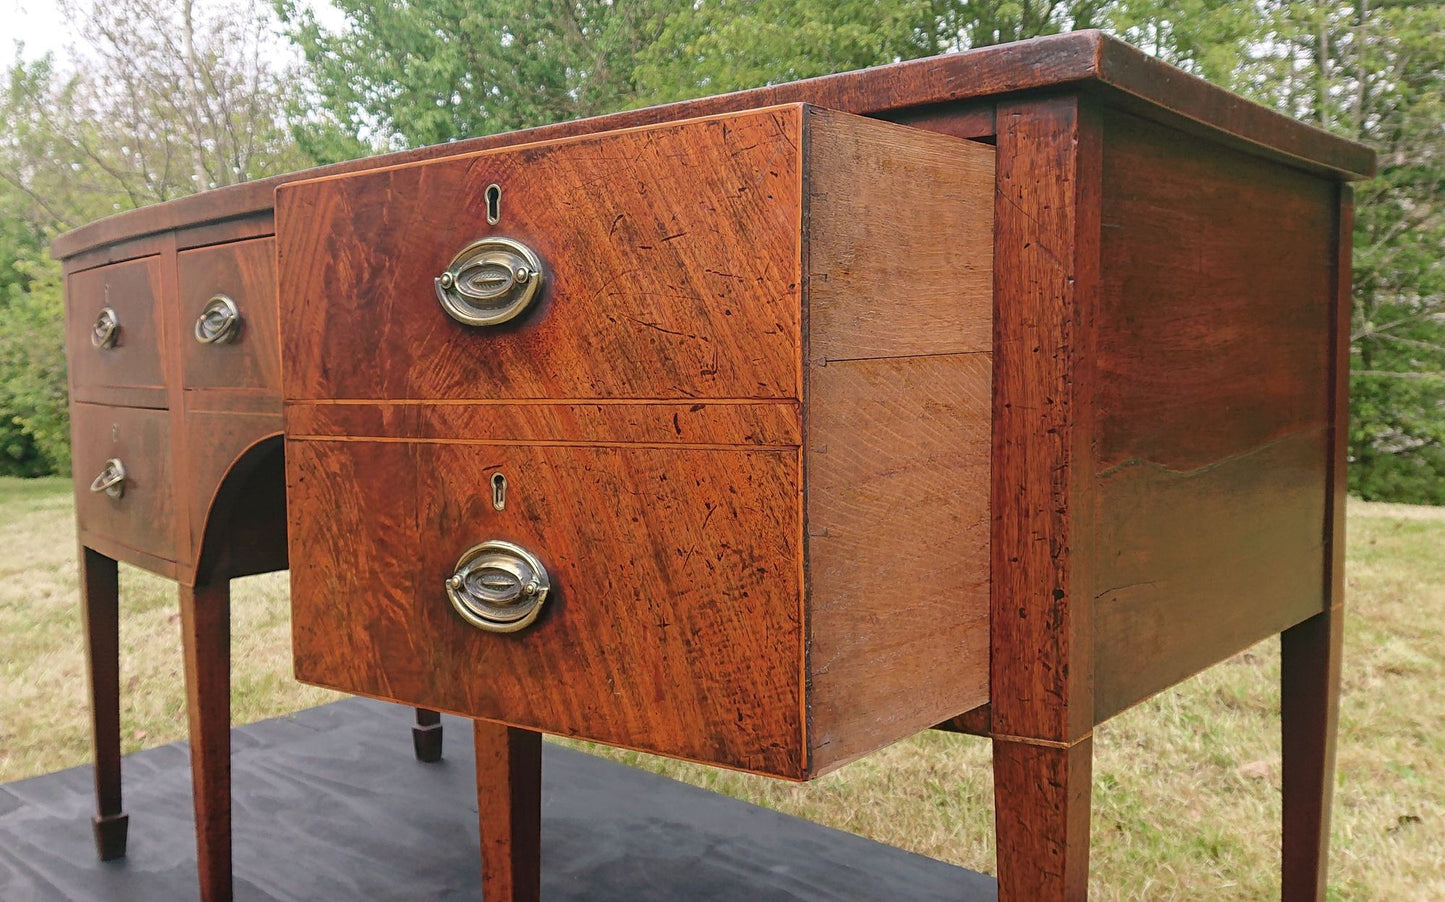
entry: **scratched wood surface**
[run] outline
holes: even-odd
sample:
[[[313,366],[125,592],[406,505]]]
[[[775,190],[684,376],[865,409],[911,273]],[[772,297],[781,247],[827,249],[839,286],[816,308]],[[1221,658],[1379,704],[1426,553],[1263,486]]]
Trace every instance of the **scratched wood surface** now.
[[[284,185],[277,191],[278,254],[285,331],[286,399],[796,398],[798,394],[801,106],[794,106],[465,156],[367,174]],[[464,246],[492,234],[521,241],[540,255],[545,273],[540,303],[517,321],[479,333],[444,314],[432,283]],[[492,183],[501,187],[500,222],[488,225],[485,193]]]
[[[1097,720],[1324,609],[1325,502],[1329,491],[1335,260],[1336,190],[1330,182],[1198,142],[1130,115],[1111,113],[1106,116],[1107,151],[1103,172],[1102,279],[1099,297],[1096,412],[1098,433],[1089,475],[1097,495],[1098,555],[1094,575]]]
[[[516,446],[507,447],[368,442],[297,441],[287,455],[296,672],[302,680],[551,732],[797,778],[803,775],[799,537],[801,533],[797,452]],[[518,634],[489,634],[467,624],[451,609],[443,585],[463,551],[487,538],[511,541],[540,555],[554,586],[539,622]],[[492,509],[490,479],[498,471],[509,480],[505,510]]]
[[[497,153],[419,167],[283,188],[279,209],[283,319],[317,323],[327,271],[368,271],[357,292],[394,312],[383,316],[330,316],[326,329],[371,346],[370,322],[420,342],[374,368],[331,366],[326,343],[296,338],[285,354],[298,675],[327,685],[546,730],[794,778],[814,775],[983,702],[987,697],[987,555],[993,150],[983,145],[813,108],[788,107],[515,152],[544,174],[607,164],[620,188],[589,220],[596,227],[666,215],[679,231],[638,286],[620,262],[647,255],[653,238],[621,226],[581,266],[559,258],[572,244],[544,252],[556,274],[546,303],[515,330],[453,329],[430,291],[430,268],[372,259],[430,241],[424,210],[383,210],[400,174],[421,186],[456,184],[456,174],[473,170],[478,192],[499,179],[506,217],[533,172]],[[445,603],[440,584],[467,546],[499,536],[556,561],[560,601],[521,636],[488,636],[465,624]],[[311,522],[374,500],[344,501],[360,469],[372,472],[397,509],[350,515],[334,536]],[[709,362],[691,360],[691,339],[677,353],[640,353],[670,339],[618,312],[647,299],[650,317],[705,339]],[[730,191],[684,178],[701,145]],[[673,167],[674,191],[634,188],[652,165]],[[510,484],[506,511],[491,511],[488,475],[501,470]],[[786,272],[788,282],[750,279],[746,291],[715,275]],[[684,299],[632,297],[655,282],[686,289]],[[335,573],[364,558],[370,592]],[[684,227],[694,207],[712,218],[706,241]],[[454,679],[447,671],[483,661],[489,679]],[[628,585],[664,614],[638,619]],[[342,636],[344,619],[378,617],[376,626]],[[389,557],[365,530],[414,550]],[[561,212],[522,210],[516,217],[551,223]],[[335,229],[338,235],[289,235],[290,226]],[[561,190],[552,202],[565,211],[584,202]],[[338,267],[313,247],[333,249],[351,262]],[[623,294],[598,296],[596,286],[622,283]],[[369,210],[379,222],[339,217]],[[424,293],[397,287],[426,278]]]

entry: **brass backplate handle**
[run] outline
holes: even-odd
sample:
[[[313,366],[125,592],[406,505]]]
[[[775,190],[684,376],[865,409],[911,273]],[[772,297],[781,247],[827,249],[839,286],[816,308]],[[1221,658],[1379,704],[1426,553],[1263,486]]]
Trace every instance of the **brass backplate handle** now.
[[[490,632],[509,633],[524,629],[536,620],[550,590],[550,579],[544,566],[534,555],[517,545],[498,539],[475,545],[462,554],[452,574],[445,580],[445,590],[454,609],[471,625]]]
[[[93,347],[100,349],[105,349],[115,347],[119,328],[119,321],[115,310],[110,307],[104,307],[100,311],[92,327],[91,339]]]
[[[458,321],[471,326],[493,326],[507,322],[521,315],[539,295],[544,277],[542,262],[535,252],[520,242],[504,237],[489,237],[471,243],[455,256],[444,272],[434,280],[436,295],[446,313]]]
[[[231,298],[223,294],[217,294],[209,300],[195,322],[194,335],[198,343],[219,345],[231,343],[239,334],[241,326],[241,317],[237,306]]]
[[[121,461],[117,457],[107,460],[101,472],[93,481],[90,486],[90,492],[99,493],[103,492],[112,498],[118,499],[123,496],[126,471]]]

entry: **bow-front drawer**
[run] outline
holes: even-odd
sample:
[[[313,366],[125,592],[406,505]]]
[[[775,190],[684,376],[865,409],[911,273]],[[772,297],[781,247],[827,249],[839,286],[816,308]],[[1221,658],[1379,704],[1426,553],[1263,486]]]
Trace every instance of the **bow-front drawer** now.
[[[165,379],[161,345],[161,313],[160,309],[161,257],[153,256],[73,273],[68,277],[66,343],[73,394],[77,401],[125,404],[149,407],[166,407]]]
[[[270,389],[279,393],[280,371],[273,238],[263,238],[181,251],[177,259],[181,298],[178,341],[182,357],[183,385],[186,389]]]
[[[164,410],[115,407],[79,403],[72,405],[72,454],[78,526],[83,541],[101,540],[106,548],[117,545],[167,561],[176,561],[175,521],[171,473],[169,413]]]
[[[808,778],[986,701],[994,151],[967,141],[798,105],[538,144],[280,187],[277,212],[295,671],[305,681],[536,729],[792,778]]]

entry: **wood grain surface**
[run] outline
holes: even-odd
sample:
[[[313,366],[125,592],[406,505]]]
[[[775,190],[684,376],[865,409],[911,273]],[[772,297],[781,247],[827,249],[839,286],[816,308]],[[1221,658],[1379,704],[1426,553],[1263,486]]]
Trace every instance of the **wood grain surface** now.
[[[187,389],[261,389],[274,397],[279,395],[280,374],[278,312],[277,308],[274,239],[264,238],[180,251],[176,258],[181,292],[175,340],[182,363],[182,385]],[[224,344],[202,344],[194,338],[194,324],[210,299],[219,294],[226,295],[236,304],[241,317],[241,328],[235,340]]]
[[[983,145],[814,108],[787,107],[290,186],[279,204],[283,317],[301,324],[285,355],[286,431],[296,455],[291,482],[298,673],[306,680],[539,729],[796,778],[815,774],[986,701],[993,150]],[[546,304],[513,330],[453,329],[432,295],[428,276],[446,263],[412,266],[408,248],[435,245],[436,227],[400,200],[402,177],[424,198],[467,181],[478,195],[494,180],[519,222],[562,222],[605,240],[543,248],[556,275]],[[521,636],[481,636],[435,598],[460,552],[486,538],[506,538],[558,562],[559,606]],[[342,497],[361,468],[399,496],[374,527]],[[389,350],[379,367],[335,367],[333,347],[319,333]],[[390,602],[344,584],[325,561],[364,558]],[[357,274],[359,307],[339,313],[327,286],[341,270]],[[359,547],[342,552],[307,521],[348,511],[340,538]],[[492,512],[486,478],[500,469],[521,501]],[[456,682],[435,655],[506,672]],[[664,255],[633,223],[664,218],[675,231]],[[373,554],[366,528],[416,548],[412,555]],[[388,612],[374,628],[339,639],[337,617],[373,617]],[[631,619],[624,584],[636,586],[657,616]],[[684,332],[705,347],[706,364],[668,345]],[[398,642],[434,646],[427,662],[387,651]],[[602,693],[619,668],[638,686]],[[567,189],[583,171],[600,200]],[[552,184],[552,200],[529,196],[531,179]],[[644,303],[668,332],[637,325]],[[682,293],[659,299],[647,279],[665,281]],[[710,160],[711,179],[691,175],[698,160]],[[627,269],[632,259],[655,260],[643,275]],[[810,527],[803,551],[804,481]],[[559,260],[562,252],[585,254],[583,265]]]
[[[1091,436],[1092,303],[1098,284],[1098,199],[1101,138],[1096,109],[1073,96],[999,106],[998,164],[994,275],[996,314],[992,465],[991,717],[994,734],[1068,743],[1088,735],[1093,723],[1093,675],[1091,617],[1092,510],[1086,472]]]
[[[482,902],[539,902],[541,895],[541,798],[542,737],[539,733],[477,720],[474,726],[476,776],[482,868]]]
[[[286,430],[293,437],[360,437],[472,443],[512,443],[619,444],[783,448],[797,447],[801,442],[799,404],[795,400],[755,401],[640,402],[614,399],[594,399],[585,401],[547,401],[528,404],[475,402],[445,403],[426,401],[359,403],[297,402],[286,406]]]
[[[167,411],[73,403],[71,408],[73,476],[76,488],[76,516],[80,531],[108,537],[119,545],[171,561],[176,560],[175,525],[176,512],[171,471],[170,421]],[[111,457],[121,460],[126,472],[123,496],[117,500],[102,492],[90,492],[89,486]]]
[[[128,818],[122,805],[119,637],[119,590],[117,561],[82,545],[80,552],[81,619],[83,624],[91,720],[91,744],[96,802],[92,825],[97,854],[102,862],[124,857],[127,845]]]
[[[155,256],[71,274],[67,277],[66,346],[72,396],[76,401],[151,407],[167,407],[161,336],[161,259]],[[115,310],[119,324],[114,346],[105,348],[92,347],[91,329],[103,307]]]
[[[369,173],[282,186],[277,193],[278,257],[285,335],[285,399],[797,398],[798,392],[802,108],[793,106],[495,151]],[[437,302],[433,281],[472,241],[495,234],[521,241],[540,255],[545,273],[541,301],[520,319],[499,327],[477,328],[453,321]],[[502,191],[500,222],[489,226],[484,194],[493,183]]]
[[[800,485],[797,452],[762,452],[296,441],[287,450],[296,673],[304,681],[550,732],[795,778],[803,775]],[[553,590],[537,623],[519,634],[488,634],[467,624],[452,610],[442,586],[464,550],[490,538],[510,541],[538,554],[551,575]],[[509,480],[506,508],[493,510],[489,480],[498,471]]]
[[[187,698],[187,708],[197,846],[197,862],[201,902],[230,902],[232,895],[230,708],[230,601],[228,580],[180,587],[180,618]]]
[[[809,737],[815,771],[821,772],[987,701],[987,650],[994,152],[987,146],[809,107],[807,183],[805,453],[809,660]]]
[[[1103,262],[1096,359],[1098,436],[1092,462],[1099,534],[1095,590],[1097,689],[1096,719],[1101,719],[1323,609],[1325,506],[1329,480],[1336,189],[1328,182],[1241,154],[1205,145],[1135,117],[1110,112],[1106,117],[1107,151],[1103,179]]]

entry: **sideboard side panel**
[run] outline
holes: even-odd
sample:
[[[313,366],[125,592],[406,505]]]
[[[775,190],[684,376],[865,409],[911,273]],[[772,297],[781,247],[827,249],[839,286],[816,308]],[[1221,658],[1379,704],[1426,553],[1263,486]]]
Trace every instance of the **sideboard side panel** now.
[[[809,745],[816,774],[987,701],[994,150],[989,146],[819,109],[809,109],[808,150],[806,449],[810,704]]]
[[[1098,432],[1093,461],[1098,551],[1095,574],[1096,720],[1102,720],[1199,670],[1322,610],[1325,505],[1330,476],[1331,333],[1336,189],[1331,182],[1191,137],[1124,113],[1109,112],[1106,116],[1102,232],[1103,275],[1098,316],[1097,392]]]

